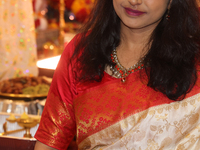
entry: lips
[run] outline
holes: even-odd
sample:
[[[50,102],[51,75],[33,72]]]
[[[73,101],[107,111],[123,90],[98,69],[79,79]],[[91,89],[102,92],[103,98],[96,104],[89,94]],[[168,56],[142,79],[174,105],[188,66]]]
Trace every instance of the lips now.
[[[145,12],[140,11],[131,9],[132,8],[124,8],[126,13],[131,16],[139,16],[144,14]]]

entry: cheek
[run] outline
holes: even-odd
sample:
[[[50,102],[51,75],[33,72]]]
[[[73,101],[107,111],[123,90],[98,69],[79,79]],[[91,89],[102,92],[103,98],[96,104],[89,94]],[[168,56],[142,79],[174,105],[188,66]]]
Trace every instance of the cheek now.
[[[122,13],[122,8],[120,4],[120,1],[119,0],[117,1],[118,0],[113,0],[113,6],[116,13],[118,16],[119,16],[119,18]]]
[[[167,10],[167,3],[161,3],[156,5],[150,4],[148,4],[155,7],[148,7],[152,9],[150,10],[151,12],[151,16],[155,18],[156,19],[157,18],[158,19],[162,18],[165,13]]]
[[[120,0],[113,0],[113,3],[114,9],[118,9],[116,8],[120,6],[117,5],[120,5]]]

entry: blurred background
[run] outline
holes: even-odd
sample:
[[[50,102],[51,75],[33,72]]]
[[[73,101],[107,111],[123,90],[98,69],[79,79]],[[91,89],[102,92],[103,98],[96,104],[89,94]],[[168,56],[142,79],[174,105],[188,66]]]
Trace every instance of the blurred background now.
[[[46,99],[49,87],[56,67],[64,48],[69,42],[78,32],[79,30],[87,21],[94,4],[94,0],[0,0],[0,139],[0,149],[21,149],[33,149],[35,141],[33,137],[37,129]],[[27,126],[23,121],[24,117],[31,123]],[[72,143],[71,148],[77,149]]]

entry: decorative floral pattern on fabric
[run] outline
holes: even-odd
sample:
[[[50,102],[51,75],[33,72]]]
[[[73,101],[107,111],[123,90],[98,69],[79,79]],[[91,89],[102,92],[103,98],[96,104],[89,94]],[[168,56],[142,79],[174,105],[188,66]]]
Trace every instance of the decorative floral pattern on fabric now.
[[[42,115],[42,118],[39,129],[38,130],[36,136],[36,138],[41,139],[41,142],[45,143],[50,146],[53,147],[57,148],[59,144],[60,147],[62,148],[59,149],[66,150],[68,145],[69,145],[75,134],[75,130],[74,126],[75,126],[73,121],[71,117],[72,111],[73,109],[71,105],[66,106],[66,104],[61,101],[59,97],[55,95],[53,94],[55,93],[50,92],[48,96],[48,100],[45,105],[44,112]],[[45,134],[46,139],[42,138],[44,135]],[[46,132],[43,132],[44,128]]]
[[[76,120],[77,128],[77,134],[78,144],[80,144],[85,138],[102,130],[132,115],[148,109],[151,107],[164,104],[168,104],[174,102],[166,97],[162,93],[155,91],[143,83],[140,79],[140,72],[136,72],[130,75],[127,79],[127,83],[121,83],[120,80],[110,82],[100,86],[97,86],[89,91],[89,90],[84,93],[76,99],[75,98],[74,104]],[[196,85],[193,89],[187,96],[188,97],[197,94],[200,90],[198,85],[199,83],[199,79]]]
[[[87,137],[127,117],[133,114],[140,112],[149,108],[150,107],[167,103],[173,102],[159,92],[157,92],[143,84],[139,78],[139,74],[138,72],[134,74],[134,77],[132,73],[127,79],[128,81],[122,84],[120,80],[103,85],[97,87],[78,97],[74,102],[76,121],[77,125],[77,129],[78,143],[79,143]]]
[[[88,149],[103,150],[166,150],[199,150],[200,146],[200,121],[199,117],[200,113],[200,94],[196,95],[180,102],[176,102],[169,104],[165,104],[158,106],[152,107],[139,113],[130,116],[118,122],[113,125],[106,128],[90,136],[84,140],[79,144],[79,149],[82,150]]]

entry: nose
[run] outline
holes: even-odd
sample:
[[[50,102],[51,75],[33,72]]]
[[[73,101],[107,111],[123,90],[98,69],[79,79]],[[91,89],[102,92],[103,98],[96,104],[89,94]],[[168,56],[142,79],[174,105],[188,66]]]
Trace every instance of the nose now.
[[[142,2],[142,0],[128,0],[130,4],[134,6],[135,5],[140,5]]]

